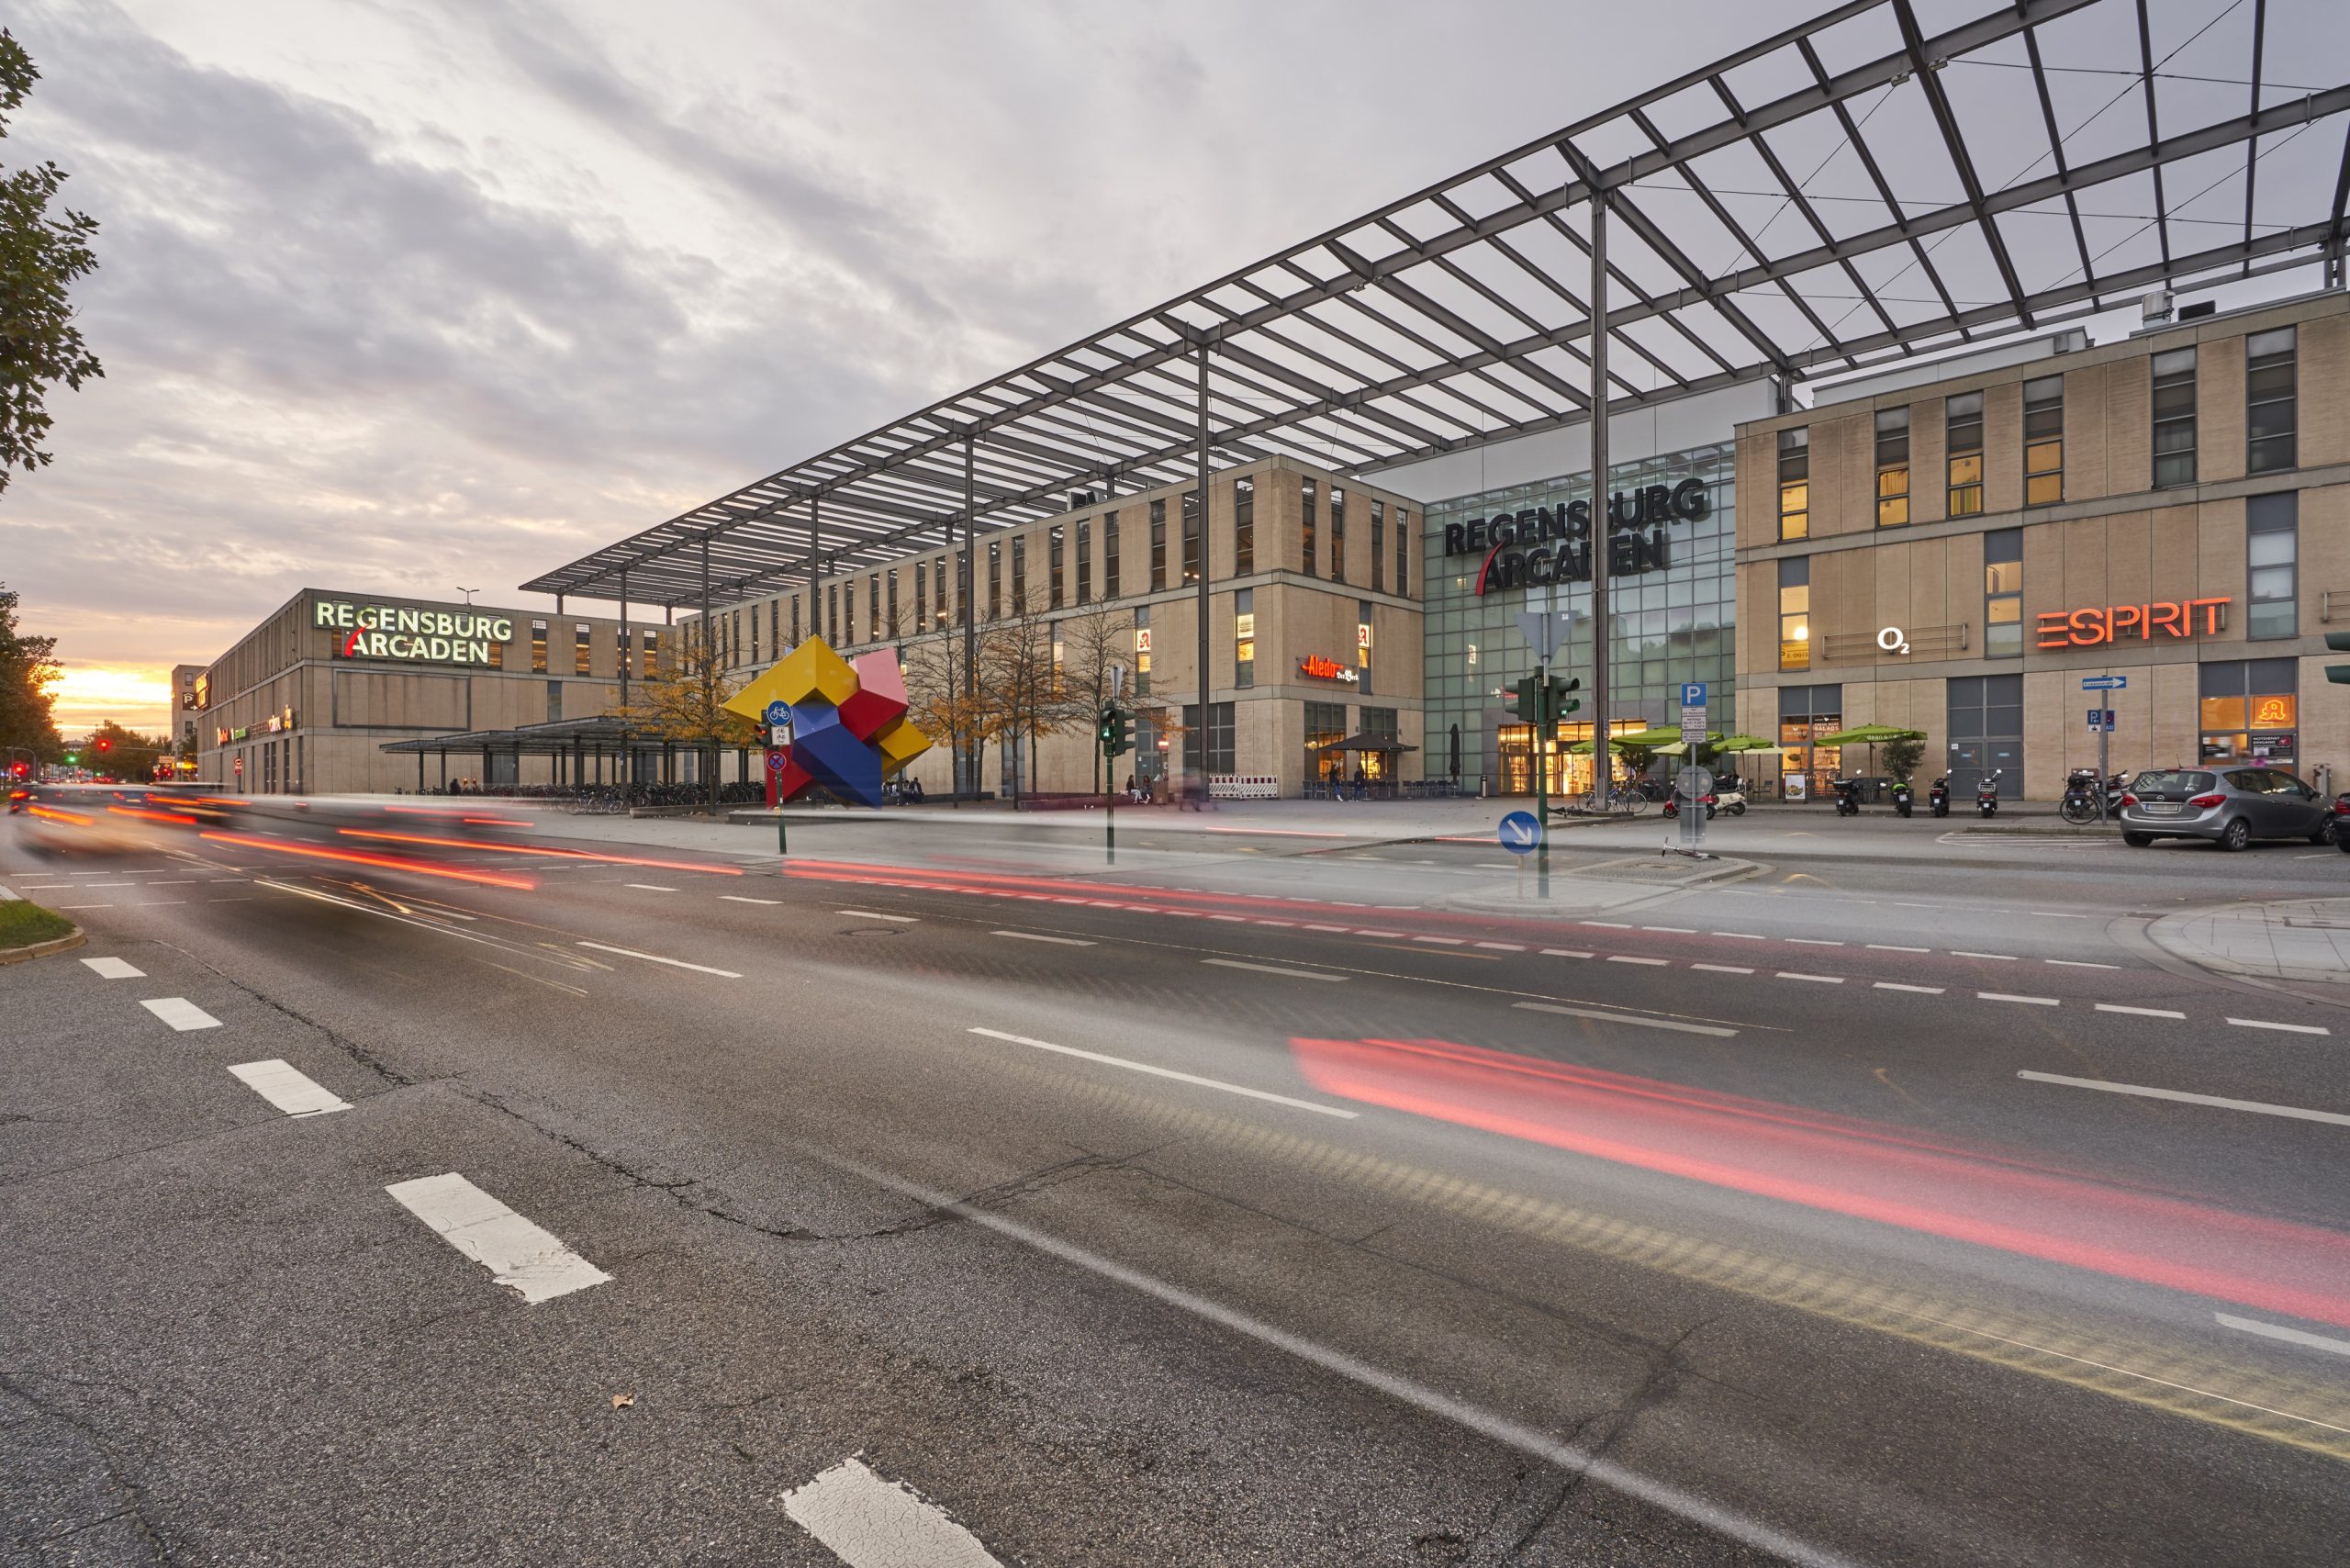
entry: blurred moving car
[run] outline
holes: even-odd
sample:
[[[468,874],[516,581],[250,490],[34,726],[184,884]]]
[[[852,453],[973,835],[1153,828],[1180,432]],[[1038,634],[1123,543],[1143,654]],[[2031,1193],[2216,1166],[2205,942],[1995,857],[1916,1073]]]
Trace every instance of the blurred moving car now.
[[[2166,837],[2204,839],[2227,851],[2240,851],[2255,840],[2301,840],[2320,846],[2334,839],[2337,812],[2314,789],[2283,769],[2263,767],[2156,769],[2139,773],[2121,799],[2121,823],[2124,843],[2141,848]]]

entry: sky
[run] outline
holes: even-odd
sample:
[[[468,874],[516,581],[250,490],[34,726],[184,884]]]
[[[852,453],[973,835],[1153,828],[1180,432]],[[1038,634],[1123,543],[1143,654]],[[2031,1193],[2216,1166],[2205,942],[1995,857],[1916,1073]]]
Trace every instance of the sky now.
[[[525,578],[1804,18],[1815,0],[1506,0],[1446,5],[1273,0],[788,3],[575,0],[34,0],[7,22],[44,75],[0,150],[0,164],[51,157],[70,174],[65,200],[98,218],[101,269],[75,297],[105,378],[51,395],[54,465],[0,493],[0,578],[23,592],[28,628],[61,638],[61,724],[70,734],[105,718],[162,728],[170,665],[207,661],[304,586],[536,607]],[[2241,0],[2174,0],[2184,31]],[[1983,7],[1920,0],[1929,23]]]

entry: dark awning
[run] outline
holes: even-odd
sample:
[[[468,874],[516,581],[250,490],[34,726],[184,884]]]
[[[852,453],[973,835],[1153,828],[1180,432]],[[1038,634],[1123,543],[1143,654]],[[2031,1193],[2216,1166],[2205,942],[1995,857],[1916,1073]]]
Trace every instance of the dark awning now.
[[[1326,752],[1363,752],[1393,753],[1415,751],[1420,748],[1401,743],[1394,737],[1363,732],[1341,741],[1327,744],[1319,748]]]

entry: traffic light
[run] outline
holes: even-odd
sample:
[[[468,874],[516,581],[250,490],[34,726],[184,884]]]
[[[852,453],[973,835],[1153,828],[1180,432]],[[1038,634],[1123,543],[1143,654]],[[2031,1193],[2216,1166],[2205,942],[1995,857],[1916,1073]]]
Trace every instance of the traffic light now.
[[[2327,647],[2334,652],[2350,652],[2350,632],[2331,632],[2324,634]],[[2329,683],[2350,684],[2350,665],[2333,665],[2326,666],[2326,676]]]
[[[1113,758],[1133,750],[1133,714],[1113,703],[1104,703],[1100,712],[1098,732],[1103,756]]]
[[[111,737],[100,737],[96,742],[96,749],[101,753],[110,751],[112,746]]]
[[[1540,723],[1540,715],[1538,710],[1538,701],[1541,694],[1535,677],[1528,676],[1518,680],[1515,685],[1511,706],[1512,711],[1520,721],[1530,723]]]
[[[1579,678],[1566,678],[1552,677],[1549,682],[1551,717],[1555,720],[1580,710],[1582,703],[1572,694],[1581,690],[1582,683]]]
[[[78,753],[70,751],[63,755],[65,763],[70,766],[78,766]]]

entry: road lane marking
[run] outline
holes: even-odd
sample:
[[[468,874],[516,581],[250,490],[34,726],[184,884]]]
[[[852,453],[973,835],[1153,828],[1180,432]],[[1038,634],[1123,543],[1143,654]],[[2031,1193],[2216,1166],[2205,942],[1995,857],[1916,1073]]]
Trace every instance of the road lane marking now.
[[[2020,1079],[2123,1094],[2256,1113],[2350,1126],[2350,1114],[2280,1105],[2258,1102],[2026,1070],[2018,1072]]]
[[[1587,959],[1595,957],[1590,951],[1552,948],[1545,947],[1540,950],[1541,956],[1554,956]]]
[[[220,1026],[220,1022],[182,997],[142,1000],[140,1004],[176,1031],[184,1032]]]
[[[1917,954],[1928,953],[1931,949],[1925,947],[1879,944],[1866,944],[1870,950],[1900,952]]]
[[[1840,984],[1844,983],[1843,977],[1830,976],[1792,971],[1778,971],[1775,978],[1796,980],[1820,983]]]
[[[1726,931],[1713,931],[1710,935],[1720,937],[1748,940],[1769,940],[1764,935]]]
[[[1629,924],[1606,921],[1585,920],[1576,923],[1584,926],[1622,930],[1631,930],[1636,928]]]
[[[722,902],[734,902],[754,904],[773,906],[780,904],[781,901],[741,895],[717,895]]]
[[[786,1515],[848,1568],[1002,1568],[973,1535],[907,1485],[884,1480],[853,1457],[782,1496]]]
[[[1342,981],[1349,977],[1340,974],[1313,971],[1224,958],[1209,958],[1201,960],[1202,964],[1289,977],[1331,981]]]
[[[346,1103],[280,1058],[229,1066],[228,1070],[281,1111],[295,1118],[342,1111],[352,1107]]]
[[[1259,918],[1251,923],[1263,926],[1284,927],[1292,927],[1297,924],[1290,921]],[[1118,907],[1114,905],[1103,905],[1101,907]]]
[[[392,1183],[384,1190],[461,1253],[492,1271],[496,1282],[514,1289],[525,1302],[533,1305],[610,1281],[612,1277],[587,1261],[548,1232],[521,1216],[456,1172]]]
[[[2025,913],[2034,915],[2054,918],[2093,918],[2088,913],[2031,910]]]
[[[736,979],[743,978],[740,973],[592,941],[580,940],[576,945],[589,949],[634,958],[662,965],[724,978]]]
[[[131,978],[143,978],[145,972],[117,957],[84,958],[81,962],[101,978],[110,980]]]
[[[1832,946],[1842,946],[1846,944],[1840,940],[1792,937],[1783,939],[1791,944]]]
[[[1422,935],[1413,936],[1411,940],[1419,943],[1456,946],[1466,945],[1466,939],[1452,937]]]
[[[1479,948],[1503,951],[1522,952],[1526,950],[1524,945],[1505,942],[1479,941],[1474,944]]]
[[[2054,966],[2087,968],[2101,969],[2118,969],[2121,966],[2106,963],[2087,961],[2049,958],[2042,961]]]
[[[1924,994],[1944,994],[1943,987],[1879,981],[1874,983],[1874,989]]]
[[[1351,929],[1341,925],[1309,924],[1302,928],[1305,930],[1323,933],[1345,934]]]
[[[1357,929],[1353,934],[1374,938],[1399,939],[1404,935],[1399,932],[1366,929]]]
[[[2287,1342],[2350,1356],[2350,1341],[2222,1313],[2215,1313],[2216,1321],[2223,1327]]]
[[[97,902],[95,903],[80,903],[69,905],[56,905],[51,907],[61,911],[109,908],[114,907],[111,902]]]
[[[2228,1017],[2225,1021],[2232,1025],[2257,1029],[2327,1036],[2331,1032],[2327,1027]]]
[[[1603,1453],[1593,1452],[1430,1387],[1076,1246],[1023,1222],[861,1164],[836,1159],[833,1162],[924,1206],[957,1217],[1230,1332],[1268,1347],[1404,1406],[1670,1513],[1762,1553],[1808,1568],[1858,1568],[1855,1560],[1828,1551],[1625,1465]]]
[[[1668,961],[1658,958],[1627,955],[1610,955],[1606,961],[1611,962],[1647,966],[1664,966]]]
[[[2056,1006],[2061,1005],[2060,999],[2009,993],[1999,993],[1977,991],[1976,997],[1981,1000],[2033,1005]]]
[[[1750,975],[1755,972],[1751,967],[1732,966],[1704,963],[1692,963],[1689,967],[1694,970],[1710,972]]]
[[[1953,956],[2000,961],[2015,961],[2015,955],[1973,952],[1963,950],[1953,950]]]
[[[1554,1003],[1521,1002],[1512,1004],[1516,1009],[1548,1013],[1598,1021],[1633,1025],[1669,1031],[1695,1034],[1716,1037],[1734,1037],[1740,1032],[1735,1028]]]
[[[1001,936],[1058,945],[1088,946],[1097,945],[1094,941],[1034,933],[998,929],[989,933]]]
[[[881,913],[845,909],[834,912],[842,916],[877,920],[897,924],[920,924],[919,918]]]
[[[2185,1014],[2179,1011],[2099,1002],[2095,1004],[2095,1010],[2122,1014],[2173,1019],[2184,1019]]]
[[[641,890],[651,890],[667,892],[672,892],[679,890],[673,887],[629,882],[623,885],[629,888]]]
[[[983,1027],[970,1027],[968,1033],[1158,1077],[1342,1119],[1357,1119],[1361,1113],[1352,1109],[1301,1099],[1125,1058]]]
[[[1640,926],[1644,932],[1662,934],[1684,934],[1692,935],[1696,934],[1695,928],[1655,926]]]

